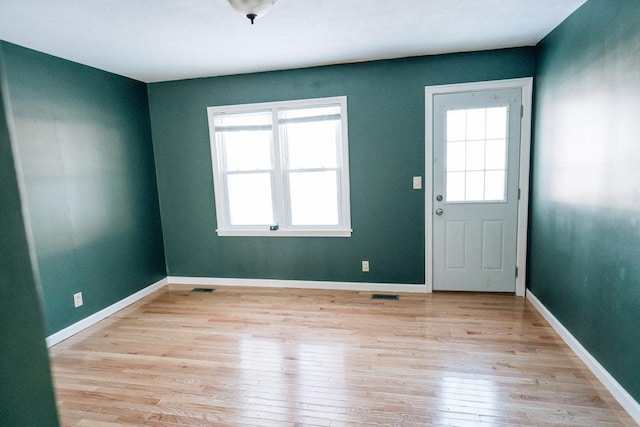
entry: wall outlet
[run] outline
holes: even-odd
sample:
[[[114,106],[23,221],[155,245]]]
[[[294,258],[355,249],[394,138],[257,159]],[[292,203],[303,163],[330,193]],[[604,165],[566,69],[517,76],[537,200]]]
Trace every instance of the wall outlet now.
[[[413,179],[413,189],[422,189],[422,176],[414,176]]]
[[[83,301],[82,292],[80,292],[73,295],[74,303],[74,307],[77,308],[83,305]]]
[[[362,260],[362,271],[365,272],[369,272],[369,261],[364,260],[363,262]]]

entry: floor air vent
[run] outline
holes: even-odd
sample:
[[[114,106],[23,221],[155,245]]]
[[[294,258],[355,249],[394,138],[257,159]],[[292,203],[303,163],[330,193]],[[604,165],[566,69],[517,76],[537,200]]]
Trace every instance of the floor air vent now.
[[[197,292],[210,293],[216,290],[212,288],[194,288],[193,287],[192,292]]]
[[[399,300],[399,296],[398,295],[384,294],[372,294],[371,298],[373,299],[386,300]]]

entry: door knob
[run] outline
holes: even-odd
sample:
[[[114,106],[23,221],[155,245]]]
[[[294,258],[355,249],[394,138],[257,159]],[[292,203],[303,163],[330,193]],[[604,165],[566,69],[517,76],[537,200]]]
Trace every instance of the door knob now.
[[[439,216],[442,215],[444,213],[443,209],[439,208],[437,209],[436,209],[435,213],[437,213],[435,214]]]

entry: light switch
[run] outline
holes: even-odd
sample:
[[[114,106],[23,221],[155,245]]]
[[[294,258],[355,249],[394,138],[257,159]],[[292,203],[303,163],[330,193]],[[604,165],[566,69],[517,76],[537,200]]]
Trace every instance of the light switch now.
[[[413,179],[413,189],[422,189],[422,177],[420,176],[414,176]]]

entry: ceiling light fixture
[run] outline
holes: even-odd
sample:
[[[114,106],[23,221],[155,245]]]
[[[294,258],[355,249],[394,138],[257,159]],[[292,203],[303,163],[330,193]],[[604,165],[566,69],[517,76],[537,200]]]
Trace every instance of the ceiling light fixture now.
[[[272,7],[276,0],[228,0],[231,6],[238,12],[245,16],[250,20],[253,26],[255,18],[261,17],[266,14],[271,7]]]

